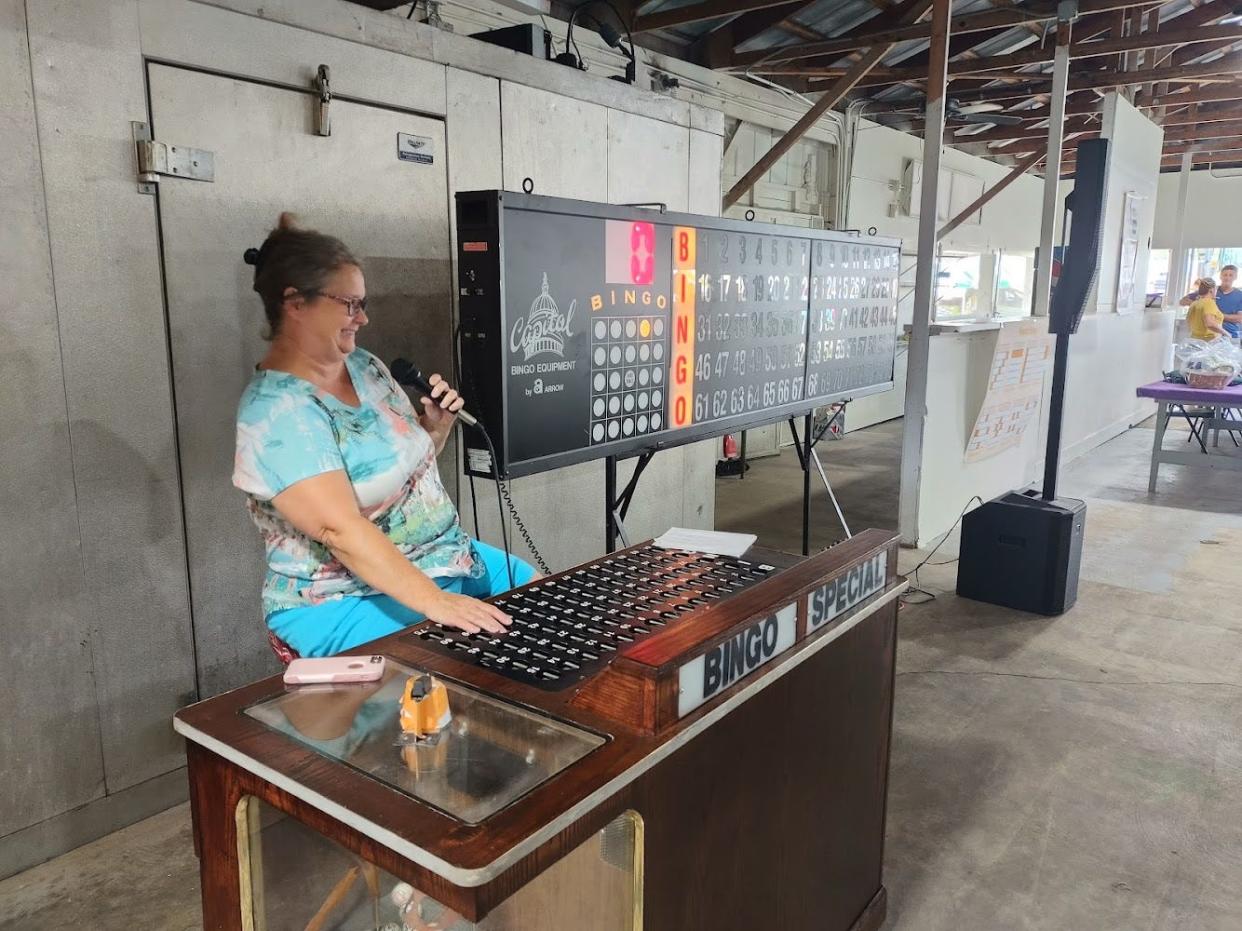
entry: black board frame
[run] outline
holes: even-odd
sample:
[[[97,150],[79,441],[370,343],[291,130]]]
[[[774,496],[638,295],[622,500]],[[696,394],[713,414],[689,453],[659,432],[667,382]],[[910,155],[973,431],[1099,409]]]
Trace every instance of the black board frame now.
[[[670,211],[660,208],[624,206],[500,190],[456,192],[459,317],[465,323],[477,280],[466,276],[472,265],[464,245],[489,232],[490,236],[487,262],[496,265],[496,294],[486,302],[499,305],[499,334],[507,333],[512,321],[505,299],[505,245],[503,233],[503,213],[509,209],[608,220],[655,222],[660,225],[689,226],[704,230],[842,243],[862,243],[895,248],[900,263],[901,242],[900,238],[772,224]],[[514,462],[510,460],[508,380],[502,363],[500,375],[467,371],[471,353],[462,345],[462,387],[483,387],[499,395],[500,430],[496,430],[494,400],[475,407],[481,423],[490,431],[500,461],[485,469],[473,464],[471,450],[478,457],[488,452],[477,431],[465,431],[465,475],[505,479],[521,477],[593,460],[631,458],[787,420],[841,400],[852,400],[893,389],[900,322],[894,314],[894,350],[888,380],[870,385],[808,397],[755,411],[667,430],[659,434],[628,437]],[[810,339],[808,319],[804,342]],[[894,270],[894,281],[899,282],[899,270]],[[488,219],[482,225],[477,221],[481,215]],[[501,363],[508,357],[502,347]],[[895,288],[893,303],[900,301]]]

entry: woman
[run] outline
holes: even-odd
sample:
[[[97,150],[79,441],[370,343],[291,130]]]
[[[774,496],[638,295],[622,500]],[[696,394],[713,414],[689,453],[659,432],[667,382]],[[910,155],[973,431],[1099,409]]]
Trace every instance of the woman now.
[[[435,457],[447,442],[463,401],[439,375],[431,375],[432,398],[423,398],[419,414],[379,360],[356,345],[357,331],[367,323],[365,282],[359,263],[337,238],[296,228],[286,213],[259,249],[246,251],[270,329],[271,346],[240,399],[234,484],[248,495],[249,510],[265,541],[268,568],[263,589],[263,607],[268,628],[303,656],[330,656],[427,618],[469,632],[501,633],[512,622],[500,609],[479,600],[505,591],[509,577],[504,553],[467,537],[439,478]],[[514,582],[522,585],[535,577],[532,567],[511,557]]]
[[[1224,316],[1215,301],[1216,284],[1212,278],[1201,278],[1197,284],[1197,298],[1190,305],[1186,318],[1191,338],[1207,341],[1211,341],[1220,336],[1227,336],[1224,327]]]

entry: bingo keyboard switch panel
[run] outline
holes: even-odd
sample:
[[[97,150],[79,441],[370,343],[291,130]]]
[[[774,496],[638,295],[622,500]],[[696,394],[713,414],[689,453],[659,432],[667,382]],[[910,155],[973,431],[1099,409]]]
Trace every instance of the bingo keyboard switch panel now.
[[[618,650],[678,621],[696,610],[734,594],[770,576],[777,567],[733,557],[664,549],[648,545],[607,556],[596,562],[490,600],[513,618],[513,625],[504,635],[474,634],[429,624],[410,633],[420,646],[549,691],[557,691],[584,680],[606,666]]]

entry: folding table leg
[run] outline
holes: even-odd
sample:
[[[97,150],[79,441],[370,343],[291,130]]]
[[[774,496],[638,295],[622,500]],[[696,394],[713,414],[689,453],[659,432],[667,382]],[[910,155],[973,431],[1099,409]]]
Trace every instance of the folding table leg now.
[[[1203,419],[1193,417],[1183,404],[1173,404],[1172,407],[1175,415],[1181,417],[1186,420],[1192,436],[1199,444],[1203,453],[1207,455],[1206,435],[1207,427],[1196,422],[1197,419]],[[1186,442],[1190,442],[1189,436]]]
[[[1158,404],[1149,482],[1149,493],[1155,493],[1163,440],[1169,417],[1169,404],[1161,400]]]

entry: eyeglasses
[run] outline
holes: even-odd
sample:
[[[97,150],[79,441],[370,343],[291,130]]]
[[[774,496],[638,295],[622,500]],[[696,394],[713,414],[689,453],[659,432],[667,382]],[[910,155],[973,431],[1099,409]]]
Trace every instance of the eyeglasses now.
[[[348,316],[352,318],[367,310],[367,298],[348,298],[320,291],[302,292],[304,297],[309,298],[320,296],[333,301],[345,307]]]

